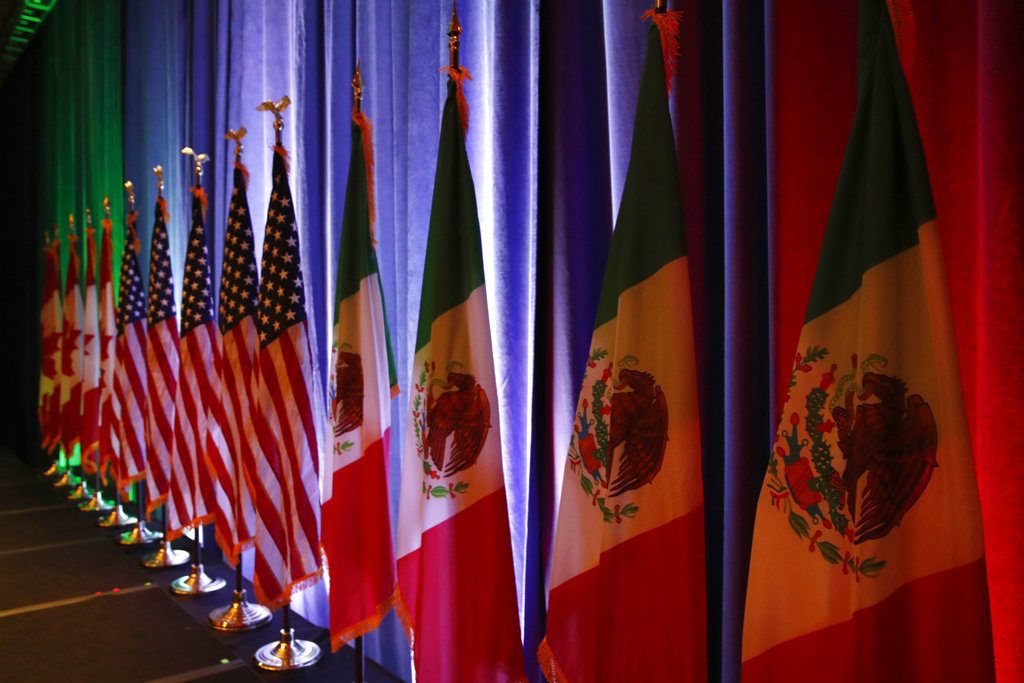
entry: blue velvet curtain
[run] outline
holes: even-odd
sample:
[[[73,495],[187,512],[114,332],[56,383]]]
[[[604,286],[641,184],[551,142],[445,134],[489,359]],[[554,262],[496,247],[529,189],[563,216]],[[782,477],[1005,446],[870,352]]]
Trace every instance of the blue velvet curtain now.
[[[148,243],[155,189],[151,167],[165,166],[174,270],[180,292],[187,226],[188,163],[178,150],[186,144],[213,156],[204,180],[209,197],[208,236],[217,274],[230,188],[231,148],[222,135],[230,128],[247,127],[244,158],[251,172],[249,199],[255,213],[267,205],[273,132],[269,115],[254,111],[258,102],[288,94],[294,103],[285,116],[310,318],[318,340],[320,368],[325,368],[348,148],[349,82],[358,56],[366,84],[364,108],[375,125],[379,256],[401,387],[409,384],[444,82],[450,0],[291,0],[134,0],[125,6],[125,169],[137,185],[142,242]],[[526,658],[535,680],[554,521],[576,394],[582,376],[607,249],[628,160],[633,113],[646,33],[639,16],[654,3],[647,0],[462,0],[462,62],[474,76],[465,88],[471,111],[467,145],[478,194],[500,407],[506,481]],[[764,10],[761,3],[683,1],[682,57],[673,102],[695,302],[708,526],[709,645],[713,678],[737,679],[745,571],[756,486],[770,440],[769,284],[766,213],[765,150]],[[410,677],[406,639],[392,616],[367,642],[367,654],[405,678]],[[393,403],[392,514],[397,519],[397,487],[408,397],[403,394]],[[305,595],[299,611],[324,624],[322,587]]]

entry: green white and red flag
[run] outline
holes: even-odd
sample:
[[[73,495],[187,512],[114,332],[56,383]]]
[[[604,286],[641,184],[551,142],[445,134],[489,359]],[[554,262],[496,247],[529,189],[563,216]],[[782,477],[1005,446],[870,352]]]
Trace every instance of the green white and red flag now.
[[[413,368],[413,389],[403,463],[397,547],[397,565],[400,594],[397,609],[412,643],[417,681],[499,681],[524,679],[517,600],[500,444],[498,398],[493,360],[475,191],[465,147],[466,104],[461,90],[467,71],[451,69],[443,112]]]
[[[55,398],[59,402],[58,373],[60,362],[61,311],[61,299],[59,265],[59,238],[55,235],[53,240],[48,240],[43,249],[44,278],[43,283],[43,302],[41,310],[41,358],[38,413],[41,430],[41,446],[46,451],[50,451],[59,441],[59,417],[55,412]]]
[[[69,458],[75,446],[79,443],[82,418],[82,386],[83,340],[82,321],[84,313],[81,289],[79,285],[81,266],[76,246],[79,239],[74,228],[74,217],[69,215],[68,247],[69,255],[65,279],[62,324],[60,386],[60,442]]]
[[[330,387],[331,447],[324,473],[321,541],[329,573],[330,630],[332,650],[376,628],[392,606],[397,588],[388,494],[387,467],[390,444],[391,400],[398,392],[373,233],[374,210],[373,189],[373,149],[371,124],[363,112],[354,110],[352,120],[352,143],[338,261]]]
[[[667,91],[678,48],[679,14],[649,12],[652,19],[639,88],[630,159],[600,297],[588,362],[577,406],[559,505],[548,601],[547,634],[537,654],[543,673],[550,681],[705,681],[707,677],[704,522],[699,421],[690,287],[678,169]]]
[[[936,213],[922,145],[901,59],[908,60],[906,3],[862,0],[860,12],[858,104],[827,227],[781,420],[758,503],[747,592],[742,656],[744,681],[992,681],[994,673],[980,508],[963,403]]]
[[[86,239],[87,243],[85,272],[86,276],[83,329],[82,419],[81,440],[81,460],[84,470],[90,474],[95,474],[99,459],[100,396],[101,390],[100,381],[101,343],[99,331],[99,306],[96,275],[97,255],[95,232],[91,219],[91,214],[87,212]]]

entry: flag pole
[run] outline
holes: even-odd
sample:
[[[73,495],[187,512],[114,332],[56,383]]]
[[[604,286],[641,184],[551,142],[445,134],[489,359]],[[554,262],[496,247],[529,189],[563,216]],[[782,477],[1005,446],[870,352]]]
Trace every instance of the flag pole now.
[[[283,608],[283,621],[279,640],[260,647],[254,655],[254,659],[260,668],[273,671],[290,670],[309,667],[317,662],[321,656],[321,649],[315,642],[294,638],[294,631],[290,623],[290,595]],[[282,112],[291,104],[290,98],[286,95],[276,102],[266,101],[257,106],[257,111],[271,111],[275,118],[274,123],[276,147],[281,148],[283,124]]]
[[[273,618],[269,609],[262,605],[248,602],[246,591],[243,586],[242,553],[240,549],[236,558],[235,577],[235,587],[231,601],[227,606],[215,609],[208,614],[208,620],[212,628],[223,631],[245,631],[254,629],[264,625]],[[238,453],[233,452],[234,478],[235,495],[232,504],[236,525],[242,514],[241,505],[241,473],[242,465]],[[237,130],[230,130],[225,134],[224,139],[234,141],[235,166],[240,166],[243,149],[242,140],[248,132],[243,125]]]
[[[151,569],[155,569],[183,565],[189,560],[189,552],[172,548],[170,542],[166,540],[163,532],[150,531],[156,541],[163,540],[161,546],[154,552],[143,557],[141,561],[142,566]],[[145,502],[145,481],[140,481],[138,486],[139,496],[139,526],[143,528],[146,507]],[[152,169],[157,181],[158,198],[162,198],[164,189],[163,170],[162,165],[157,165]]]
[[[449,39],[450,68],[458,70],[460,65],[459,60],[460,36],[462,32],[462,28],[457,15],[456,5],[456,1],[453,0],[451,20],[448,33]]]
[[[76,477],[72,475],[77,481],[77,485],[67,497],[68,501],[81,501],[86,499],[92,495],[85,478],[84,455],[82,451],[81,443],[79,443],[79,452],[80,462],[79,466],[80,474]],[[85,209],[86,218],[85,237],[92,228],[92,216],[90,208]],[[79,406],[79,429],[81,429],[81,406]],[[70,239],[69,246],[74,249],[75,239]],[[73,218],[69,216],[71,229],[73,229]],[[68,467],[70,473],[72,467],[69,458]],[[79,366],[84,373],[84,356],[83,358],[83,366]],[[69,259],[69,268],[72,262],[71,259]]]
[[[100,465],[102,458],[99,448],[99,444],[97,444],[96,456],[96,465],[94,491],[90,499],[77,505],[79,510],[89,512],[107,512],[113,510],[113,504],[104,500],[102,493],[103,486]],[[111,218],[110,200],[108,196],[104,196],[103,200],[105,220],[109,222]],[[94,268],[93,264],[88,264],[88,268]],[[101,416],[97,414],[99,420]]]
[[[124,511],[118,481],[117,482],[119,472],[114,477],[114,485],[115,495],[114,506],[111,512],[97,521],[97,526],[105,528],[115,528],[137,524],[138,519]],[[135,198],[132,180],[127,180],[124,185],[128,198],[128,207],[129,215],[135,212]],[[119,469],[119,464],[115,461],[112,466]],[[126,235],[126,240],[130,237]]]
[[[210,576],[205,573],[202,563],[202,524],[193,527],[193,542],[192,561],[190,572],[186,575],[175,579],[170,585],[171,592],[180,595],[201,595],[219,590],[225,586],[226,582],[223,578]],[[196,192],[201,191],[202,187],[203,164],[209,160],[209,155],[205,153],[197,153],[189,147],[185,147],[180,150],[183,155],[189,155],[193,158],[194,185]],[[192,495],[197,495],[193,490]],[[201,462],[200,467],[205,466]],[[197,453],[197,457],[202,457]]]

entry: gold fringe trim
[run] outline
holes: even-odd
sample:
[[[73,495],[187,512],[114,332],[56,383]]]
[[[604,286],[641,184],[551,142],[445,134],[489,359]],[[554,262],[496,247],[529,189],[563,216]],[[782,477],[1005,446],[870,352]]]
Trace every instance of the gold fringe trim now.
[[[274,145],[273,149],[276,154],[280,155],[283,161],[285,168],[286,174],[290,169],[290,165],[289,154],[286,148],[281,145]]]
[[[680,50],[679,39],[682,11],[669,11],[661,14],[652,9],[647,11],[642,15],[641,20],[652,19],[659,33],[661,43],[666,82],[666,93],[670,94],[672,81],[678,68],[678,57]]]
[[[396,598],[397,589],[389,597],[378,605],[374,615],[362,621],[348,627],[342,631],[331,636],[331,645],[333,653],[355,638],[363,636],[377,629],[393,606]]]
[[[567,681],[568,679],[554,655],[545,637],[538,648],[537,657],[543,675],[549,683],[554,683],[560,681]]]
[[[196,529],[201,526],[206,525],[214,521],[215,513],[208,513],[208,514],[192,519],[177,529],[173,530],[167,530],[165,533],[165,539],[169,542],[177,539],[183,536],[185,529],[190,528]]]
[[[441,72],[447,74],[451,80],[455,82],[456,86],[456,100],[462,129],[464,138],[468,132],[469,118],[469,107],[464,93],[463,86],[464,80],[473,80],[470,72],[464,67],[455,68],[450,66],[441,67]]]
[[[234,163],[234,168],[240,171],[243,177],[243,185],[247,188],[249,181],[250,174],[248,168],[242,163],[240,159],[236,159]]]
[[[414,623],[410,611],[399,586],[395,592],[393,607],[395,611],[396,615],[399,619],[410,643],[410,647],[415,651],[414,632]]]
[[[390,397],[393,398],[397,397],[401,393],[400,388],[397,383],[390,387]]]
[[[118,487],[127,497],[130,493],[129,487],[145,478],[146,472],[144,472],[124,478],[118,479],[117,484]]]
[[[352,120],[361,129],[361,135],[368,193],[368,205],[371,241],[375,247],[377,243],[374,231],[376,216],[375,191],[375,156],[372,134],[372,125],[368,117],[360,110],[353,109]]]
[[[281,594],[275,598],[271,598],[262,591],[258,583],[254,585],[258,601],[273,611],[278,609],[287,604],[295,593],[300,592],[316,584],[322,577],[322,567],[315,571],[288,584],[283,588]]]
[[[201,209],[201,214],[204,219],[208,208],[208,199],[205,190],[201,187],[192,187],[192,193],[195,198],[199,200]]]
[[[157,204],[161,213],[163,220],[165,224],[169,224],[169,213],[167,209],[167,205],[166,198],[160,196],[157,200]]]
[[[112,220],[108,218],[104,218],[101,223],[102,223],[103,232],[106,234],[110,234],[112,231]]]
[[[147,503],[145,515],[147,521],[151,521],[152,512],[166,503],[168,498],[167,493],[151,500]]]

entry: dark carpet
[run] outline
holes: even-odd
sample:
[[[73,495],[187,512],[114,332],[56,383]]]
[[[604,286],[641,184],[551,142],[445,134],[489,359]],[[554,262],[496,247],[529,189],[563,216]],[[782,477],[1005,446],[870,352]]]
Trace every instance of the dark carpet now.
[[[74,503],[65,500],[67,490],[56,490],[11,454],[0,449],[0,641],[6,645],[0,679],[23,681],[65,681],[96,680],[176,682],[197,680],[224,683],[263,680],[292,681],[352,681],[355,661],[351,647],[330,655],[327,631],[291,614],[296,636],[317,642],[325,653],[321,661],[307,669],[279,674],[256,669],[251,657],[259,647],[277,638],[282,616],[276,612],[272,623],[252,632],[233,634],[217,632],[207,625],[207,613],[229,602],[235,572],[222,562],[214,543],[210,543],[202,558],[208,574],[228,579],[228,588],[196,598],[177,598],[168,591],[169,583],[187,571],[187,566],[151,571],[140,567],[139,558],[154,548],[122,548],[113,541],[120,531],[95,527],[97,514],[77,511]],[[400,680],[369,659],[365,661],[364,680],[373,683],[390,683]],[[189,549],[192,542],[182,539],[174,545]]]

